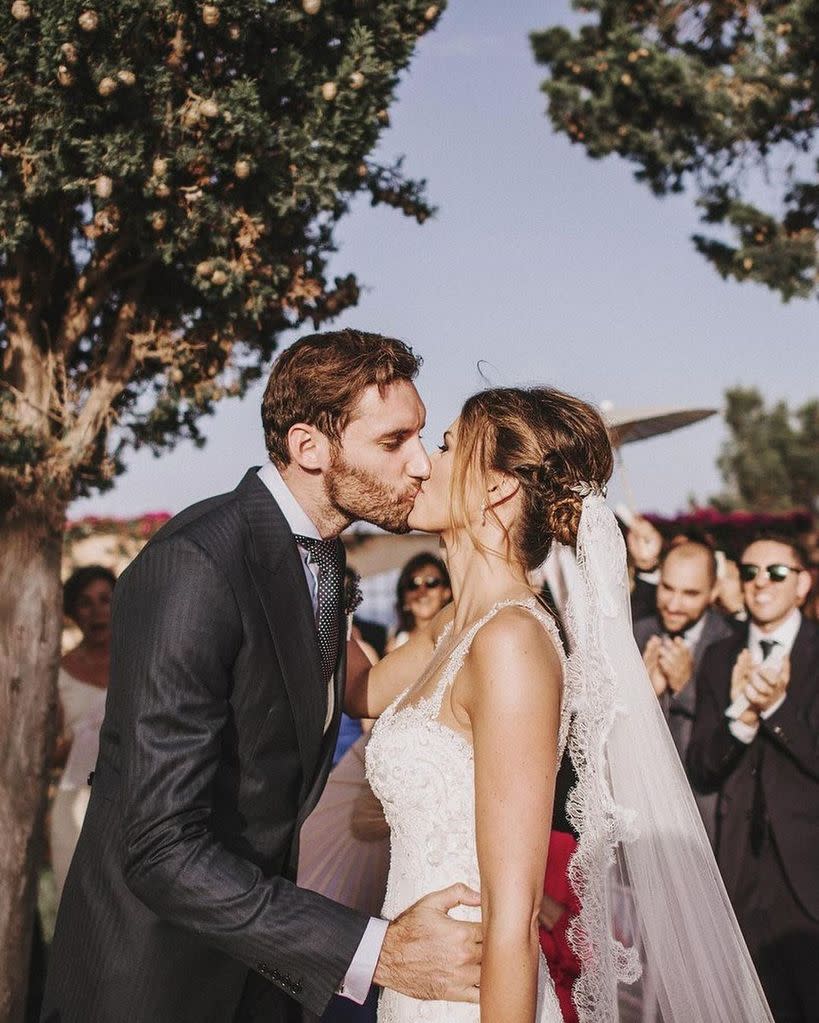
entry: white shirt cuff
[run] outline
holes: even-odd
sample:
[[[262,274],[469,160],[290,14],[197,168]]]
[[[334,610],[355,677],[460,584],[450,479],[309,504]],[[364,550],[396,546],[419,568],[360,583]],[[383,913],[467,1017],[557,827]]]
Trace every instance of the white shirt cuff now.
[[[732,720],[729,724],[729,729],[734,737],[745,744],[750,744],[756,736],[759,728],[759,724],[753,725],[737,720]],[[767,719],[783,705],[787,694],[783,694],[783,696],[767,709],[760,714],[761,718]]]
[[[748,745],[753,741],[757,734],[759,729],[759,724],[752,725],[738,720],[731,720],[729,723],[729,729],[732,735],[738,740],[744,744]]]
[[[761,713],[761,717],[765,719],[769,718],[773,714],[781,707],[785,700],[787,694],[783,694],[778,701]]]
[[[352,961],[337,993],[359,1004],[363,1004],[368,996],[388,926],[390,921],[372,917],[368,923]]]

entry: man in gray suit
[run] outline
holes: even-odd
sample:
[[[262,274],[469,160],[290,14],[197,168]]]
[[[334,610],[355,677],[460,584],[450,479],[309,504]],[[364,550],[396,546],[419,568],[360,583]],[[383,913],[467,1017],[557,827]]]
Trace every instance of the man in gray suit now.
[[[111,678],[90,804],[60,906],[43,1009],[46,1023],[295,1023],[322,1012],[335,991],[363,1003],[372,981],[417,997],[478,1002],[480,926],[451,919],[446,912],[459,902],[478,906],[480,896],[461,885],[430,895],[391,922],[369,918],[295,885],[300,828],[325,786],[341,716],[345,670],[344,549],[337,534],[359,517],[401,532],[430,464],[419,437],[426,413],[413,383],[420,362],[403,342],[349,330],[305,337],[279,356],[267,384],[262,413],[269,462],[249,470],[235,491],[195,504],[168,523],[121,576],[115,591]]]
[[[726,618],[712,607],[717,587],[716,561],[713,550],[703,543],[687,541],[670,548],[661,559],[656,601],[657,613],[634,622],[634,634],[670,729],[675,744],[684,763],[691,734],[696,703],[697,673],[706,650],[715,643],[732,636],[735,630]],[[694,794],[710,839],[714,842],[717,796]]]

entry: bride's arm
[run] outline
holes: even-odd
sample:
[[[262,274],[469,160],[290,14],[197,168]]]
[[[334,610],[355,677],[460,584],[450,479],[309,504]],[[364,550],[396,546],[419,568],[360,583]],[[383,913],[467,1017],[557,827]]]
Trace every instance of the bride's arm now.
[[[516,607],[499,612],[475,637],[460,690],[457,684],[452,701],[461,703],[471,722],[474,746],[477,844],[481,883],[483,934],[483,957],[480,988],[481,1023],[534,1023],[536,1009],[539,954],[538,913],[542,898],[555,782],[562,679],[560,659],[542,627],[530,614]]]
[[[376,664],[372,665],[354,639],[347,643],[347,676],[345,685],[344,710],[350,717],[365,718],[377,718],[401,692],[420,677],[432,658],[436,640],[453,616],[453,605],[442,608],[427,630],[414,632],[405,644],[389,653]]]

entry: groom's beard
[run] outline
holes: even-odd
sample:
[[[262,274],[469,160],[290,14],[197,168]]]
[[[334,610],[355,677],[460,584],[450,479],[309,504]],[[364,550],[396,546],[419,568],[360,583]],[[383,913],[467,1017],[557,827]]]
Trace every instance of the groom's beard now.
[[[407,520],[413,506],[418,488],[415,484],[411,485],[401,494],[397,494],[373,473],[344,460],[340,452],[336,452],[328,471],[324,475],[328,499],[339,513],[350,521],[364,520],[394,533],[405,533],[409,531]]]

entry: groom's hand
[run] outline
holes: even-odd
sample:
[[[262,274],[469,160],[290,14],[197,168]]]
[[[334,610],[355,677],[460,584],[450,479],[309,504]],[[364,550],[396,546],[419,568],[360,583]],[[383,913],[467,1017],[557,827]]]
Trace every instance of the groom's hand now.
[[[480,906],[480,895],[463,884],[455,884],[444,890],[432,893],[418,901],[389,924],[373,980],[377,985],[389,988],[417,999],[479,1003],[482,924],[454,920],[446,914],[457,905]]]

